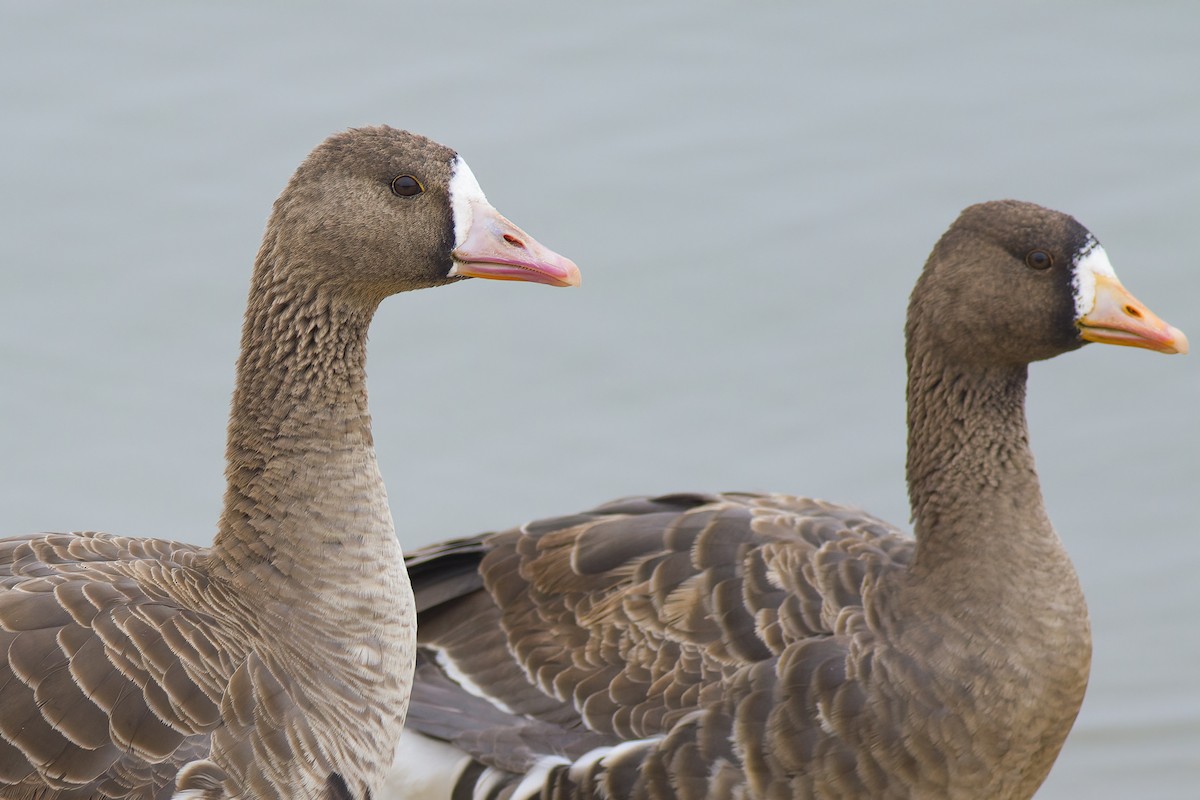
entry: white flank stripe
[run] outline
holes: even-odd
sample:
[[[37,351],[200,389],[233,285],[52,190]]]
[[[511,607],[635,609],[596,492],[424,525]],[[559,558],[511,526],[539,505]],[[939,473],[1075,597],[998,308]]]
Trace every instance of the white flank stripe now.
[[[509,707],[498,699],[487,694],[485,690],[474,682],[471,678],[461,671],[453,661],[441,648],[428,647],[434,652],[436,661],[447,676],[457,683],[470,694],[486,700],[494,706],[507,713],[519,716]]]
[[[529,800],[537,795],[543,786],[551,770],[556,766],[570,764],[567,760],[561,757],[547,756],[539,759],[513,791],[510,800]]]
[[[574,761],[569,771],[569,776],[572,781],[576,783],[581,783],[595,764],[609,754],[613,749],[613,747],[599,747],[589,751]]]
[[[611,748],[611,752],[605,756],[604,761],[620,759],[626,754],[639,749],[648,748],[655,746],[665,738],[664,735],[650,738],[625,742]]]
[[[569,776],[575,783],[581,783],[595,764],[599,762],[604,767],[609,760],[618,760],[625,755],[635,750],[651,748],[663,740],[663,736],[630,741],[609,747],[599,747],[587,752],[574,761],[569,770]]]

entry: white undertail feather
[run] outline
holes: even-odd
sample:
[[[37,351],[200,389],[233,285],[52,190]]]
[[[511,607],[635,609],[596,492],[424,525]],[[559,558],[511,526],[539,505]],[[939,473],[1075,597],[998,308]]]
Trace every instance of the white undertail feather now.
[[[403,733],[395,751],[393,764],[378,800],[439,800],[451,797],[456,782],[471,759],[453,746],[409,730]]]

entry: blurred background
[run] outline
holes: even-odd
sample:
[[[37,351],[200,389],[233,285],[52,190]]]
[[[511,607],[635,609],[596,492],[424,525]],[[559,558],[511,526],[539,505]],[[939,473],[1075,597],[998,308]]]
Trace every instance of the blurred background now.
[[[581,5],[550,2],[80,4],[0,4],[0,531],[92,529],[209,542],[220,507],[225,425],[249,272],[271,203],[304,155],[331,131],[380,122],[421,132],[459,149],[500,212],[583,268],[580,290],[481,281],[388,299],[373,326],[369,369],[376,442],[400,537],[406,548],[591,506],[622,495],[677,490],[783,490],[857,505],[906,526],[903,325],[907,295],[931,246],[963,206],[988,198],[1021,197],[1073,213],[1102,240],[1126,286],[1152,309],[1200,342],[1200,46],[1200,6],[1166,2],[792,3],[642,2]],[[1096,646],[1091,688],[1075,730],[1039,798],[1184,798],[1200,783],[1200,580],[1200,360],[1092,346],[1031,370],[1030,418],[1047,504],[1089,594]]]

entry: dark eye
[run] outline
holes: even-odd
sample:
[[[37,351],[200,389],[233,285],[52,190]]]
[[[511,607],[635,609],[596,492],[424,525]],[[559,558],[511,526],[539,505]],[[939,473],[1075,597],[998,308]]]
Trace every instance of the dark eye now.
[[[410,175],[400,175],[391,181],[391,189],[394,194],[404,197],[411,197],[419,194],[423,192],[424,188],[416,178]]]
[[[1053,265],[1053,257],[1045,251],[1041,250],[1033,250],[1028,253],[1025,258],[1026,264],[1033,269],[1042,270],[1047,269]]]

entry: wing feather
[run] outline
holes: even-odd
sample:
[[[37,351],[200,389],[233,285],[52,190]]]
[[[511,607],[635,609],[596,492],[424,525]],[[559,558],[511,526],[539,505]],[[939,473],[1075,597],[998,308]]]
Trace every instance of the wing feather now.
[[[786,759],[822,758],[836,765],[840,752],[819,752],[828,745],[813,720],[854,717],[866,701],[847,669],[848,636],[860,623],[863,592],[880,576],[909,562],[912,542],[887,524],[854,509],[784,495],[676,495],[624,498],[581,514],[538,521],[513,530],[439,545],[407,556],[420,611],[418,638],[424,655],[409,712],[409,730],[453,743],[482,766],[463,770],[459,790],[504,795],[535,780],[555,798],[627,797],[632,798],[736,797],[751,787],[765,796],[786,777]],[[564,736],[587,730],[590,753],[563,747]],[[768,751],[738,747],[737,741],[775,741]],[[575,759],[570,769],[551,768],[545,758]]]
[[[45,784],[67,793],[101,797],[146,796],[169,783],[180,765],[207,749],[209,732],[219,720],[217,701],[223,688],[218,675],[202,685],[195,677],[206,673],[201,662],[217,650],[205,615],[193,610],[195,582],[189,566],[202,552],[188,545],[88,533],[28,535],[0,542],[0,648],[7,656],[0,668],[0,782],[13,786]],[[150,586],[140,577],[150,574],[141,562],[148,558],[162,559],[151,568],[157,585]],[[179,597],[169,596],[172,585],[180,587]]]

